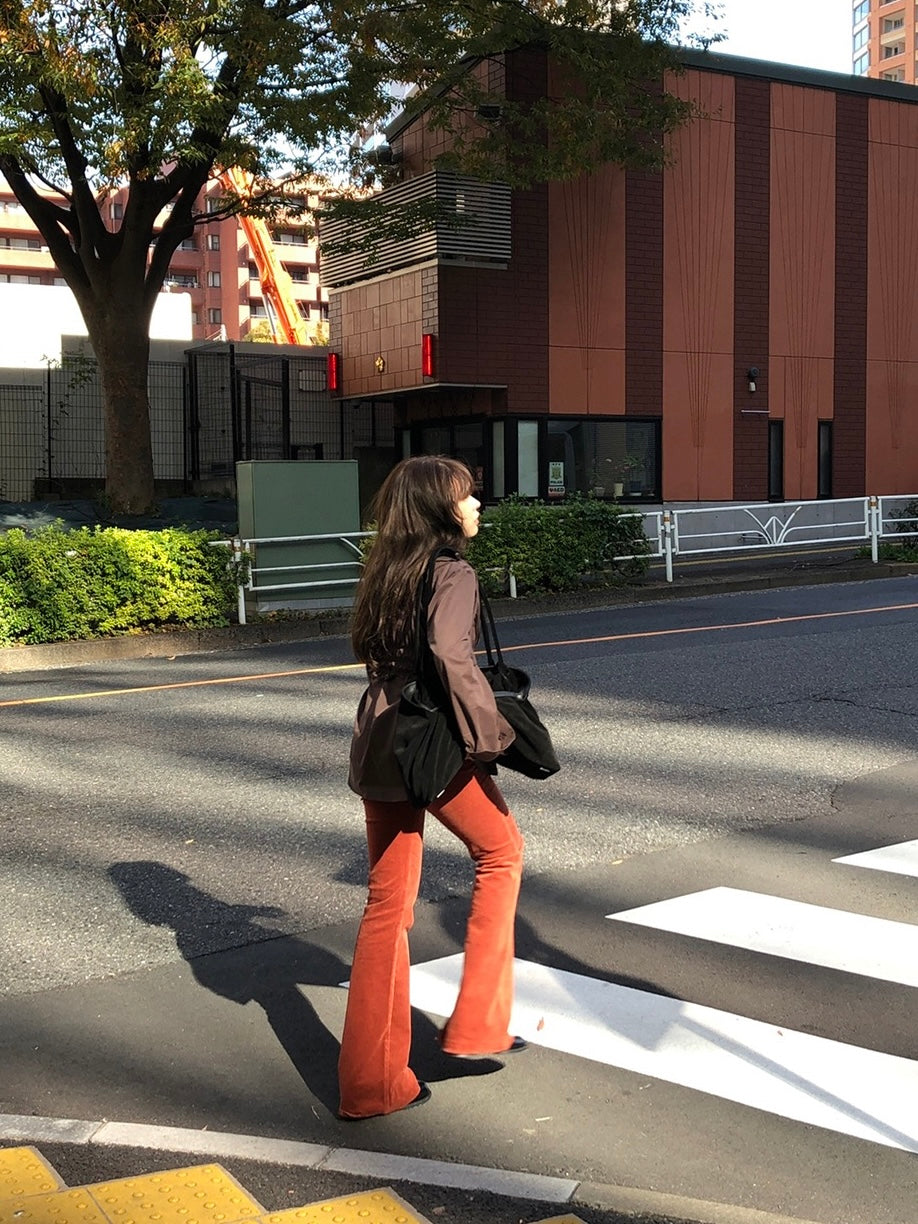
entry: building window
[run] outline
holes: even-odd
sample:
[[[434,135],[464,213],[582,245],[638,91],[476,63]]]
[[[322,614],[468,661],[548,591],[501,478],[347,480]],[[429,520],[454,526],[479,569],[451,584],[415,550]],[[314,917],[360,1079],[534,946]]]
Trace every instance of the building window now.
[[[904,28],[904,15],[899,15],[894,17],[884,19],[882,32],[887,33]]]
[[[590,494],[609,499],[652,498],[658,496],[659,482],[660,424],[658,420],[633,420],[621,417],[614,420],[598,421],[586,418],[548,420],[544,461],[546,466],[540,478],[550,499],[556,499],[572,493]]]
[[[883,58],[891,58],[904,53],[905,47],[904,41],[901,43],[896,43],[883,48]]]
[[[905,82],[905,70],[903,66],[898,68],[881,73],[881,79],[896,82]]]
[[[481,422],[442,424],[419,428],[416,439],[418,446],[416,453],[427,454],[447,454],[465,463],[473,474],[476,490],[480,493],[485,492],[485,473],[487,462],[485,439],[485,425]]]
[[[222,324],[222,310],[219,308],[208,308],[208,319],[210,324]]]
[[[207,248],[211,251],[220,251],[220,234],[209,234],[207,237]]]
[[[207,274],[207,283],[209,288],[217,288],[221,287],[221,275],[219,271],[209,271]]]
[[[10,249],[37,251],[41,251],[41,241],[36,238],[12,237],[4,237],[0,239],[0,246]]]
[[[200,312],[196,309],[192,309],[192,321],[193,325],[198,325],[200,322]]]
[[[768,500],[784,500],[784,420],[776,419],[768,421]]]
[[[197,250],[197,245],[196,240],[192,237],[183,239],[178,249],[185,250]]]
[[[870,5],[869,0],[860,0],[860,3],[856,4],[853,11],[853,24],[856,25],[867,18],[870,10]]]
[[[111,219],[114,221],[119,221],[123,219],[123,204],[119,201],[115,201],[111,203],[110,212]]]
[[[218,196],[214,196],[206,198],[206,204],[205,209],[207,213],[214,213],[218,211],[221,205],[221,198]]]
[[[853,72],[857,75],[863,75],[867,73],[870,63],[869,52],[866,52],[855,60],[853,66]]]
[[[869,26],[865,25],[855,32],[853,39],[853,50],[855,54],[868,42],[869,36]]]
[[[832,421],[819,421],[818,426],[818,468],[817,497],[830,499],[832,496]]]

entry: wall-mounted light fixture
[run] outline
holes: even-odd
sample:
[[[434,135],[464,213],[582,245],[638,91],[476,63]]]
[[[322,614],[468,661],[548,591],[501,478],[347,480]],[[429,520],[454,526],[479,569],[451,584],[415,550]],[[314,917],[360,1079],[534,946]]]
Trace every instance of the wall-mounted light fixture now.
[[[375,359],[374,364],[375,369],[378,374],[384,373],[386,369],[386,363],[385,359],[382,355],[378,355]]]
[[[752,367],[747,370],[748,386],[749,392],[754,393],[756,390],[756,385],[760,374],[759,367]]]
[[[421,370],[423,376],[434,376],[434,335],[426,332],[422,337]]]
[[[331,392],[338,392],[340,389],[340,358],[338,353],[330,352],[327,355],[327,389]]]

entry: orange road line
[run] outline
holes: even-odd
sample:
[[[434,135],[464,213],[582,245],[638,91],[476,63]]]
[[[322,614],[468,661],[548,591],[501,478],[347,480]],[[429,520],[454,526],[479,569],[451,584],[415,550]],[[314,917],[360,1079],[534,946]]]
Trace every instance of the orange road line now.
[[[268,673],[223,677],[217,677],[198,680],[79,693],[0,701],[0,707],[5,707],[68,701],[174,690],[186,688],[249,682],[296,676],[357,669],[363,665],[356,663],[340,665],[331,665],[323,667],[313,667]]]
[[[918,609],[918,602],[868,608],[770,618],[760,620],[626,633],[531,643],[502,647],[503,653],[525,650],[577,645],[593,644],[712,632],[744,628],[753,628],[898,611]],[[358,663],[303,668],[267,673],[212,678],[73,694],[65,694],[0,701],[0,708],[70,701],[227,684],[246,683],[298,676],[321,674],[359,669],[363,666]]]
[[[560,640],[544,643],[532,643],[520,646],[501,647],[504,653],[515,650],[596,643],[679,635],[733,629],[757,627],[853,616],[875,613],[918,609],[918,602],[870,608],[771,618],[761,620],[638,632],[586,638]]]

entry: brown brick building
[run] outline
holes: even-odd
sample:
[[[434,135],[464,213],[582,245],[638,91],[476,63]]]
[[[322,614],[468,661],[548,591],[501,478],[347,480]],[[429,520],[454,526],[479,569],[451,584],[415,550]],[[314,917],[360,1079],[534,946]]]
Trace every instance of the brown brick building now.
[[[671,166],[656,175],[609,167],[570,183],[513,193],[431,169],[435,153],[419,122],[395,122],[388,134],[400,181],[386,191],[390,205],[433,194],[471,223],[388,244],[372,253],[325,257],[322,277],[330,292],[331,347],[340,353],[340,392],[346,399],[394,402],[403,453],[443,451],[459,455],[480,471],[488,498],[515,491],[550,496],[576,489],[674,501],[836,497],[918,490],[918,311],[918,246],[903,223],[918,189],[918,92],[907,86],[706,53],[689,53],[673,88],[698,101],[704,114],[674,135]],[[505,86],[513,97],[532,87],[551,88],[551,66],[535,51],[507,56]]]

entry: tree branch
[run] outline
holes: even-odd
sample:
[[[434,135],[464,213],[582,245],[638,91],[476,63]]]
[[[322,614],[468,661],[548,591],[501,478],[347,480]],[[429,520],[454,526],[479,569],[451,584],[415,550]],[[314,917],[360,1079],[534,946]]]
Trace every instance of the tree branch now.
[[[80,150],[67,118],[67,104],[63,96],[57,91],[46,85],[40,85],[39,89],[73,189],[70,196],[71,205],[80,226],[72,231],[86,257],[87,251],[85,243],[90,243],[93,254],[102,251],[110,245],[112,236],[102,223],[97,202],[85,176],[87,162]],[[88,259],[86,265],[87,273],[91,265]]]
[[[90,281],[75,248],[79,240],[78,228],[74,223],[76,219],[72,210],[67,210],[40,194],[31,182],[25,169],[17,159],[8,155],[0,155],[0,170],[17,198],[46,241],[54,261],[76,293],[82,288],[87,293],[90,288]]]

